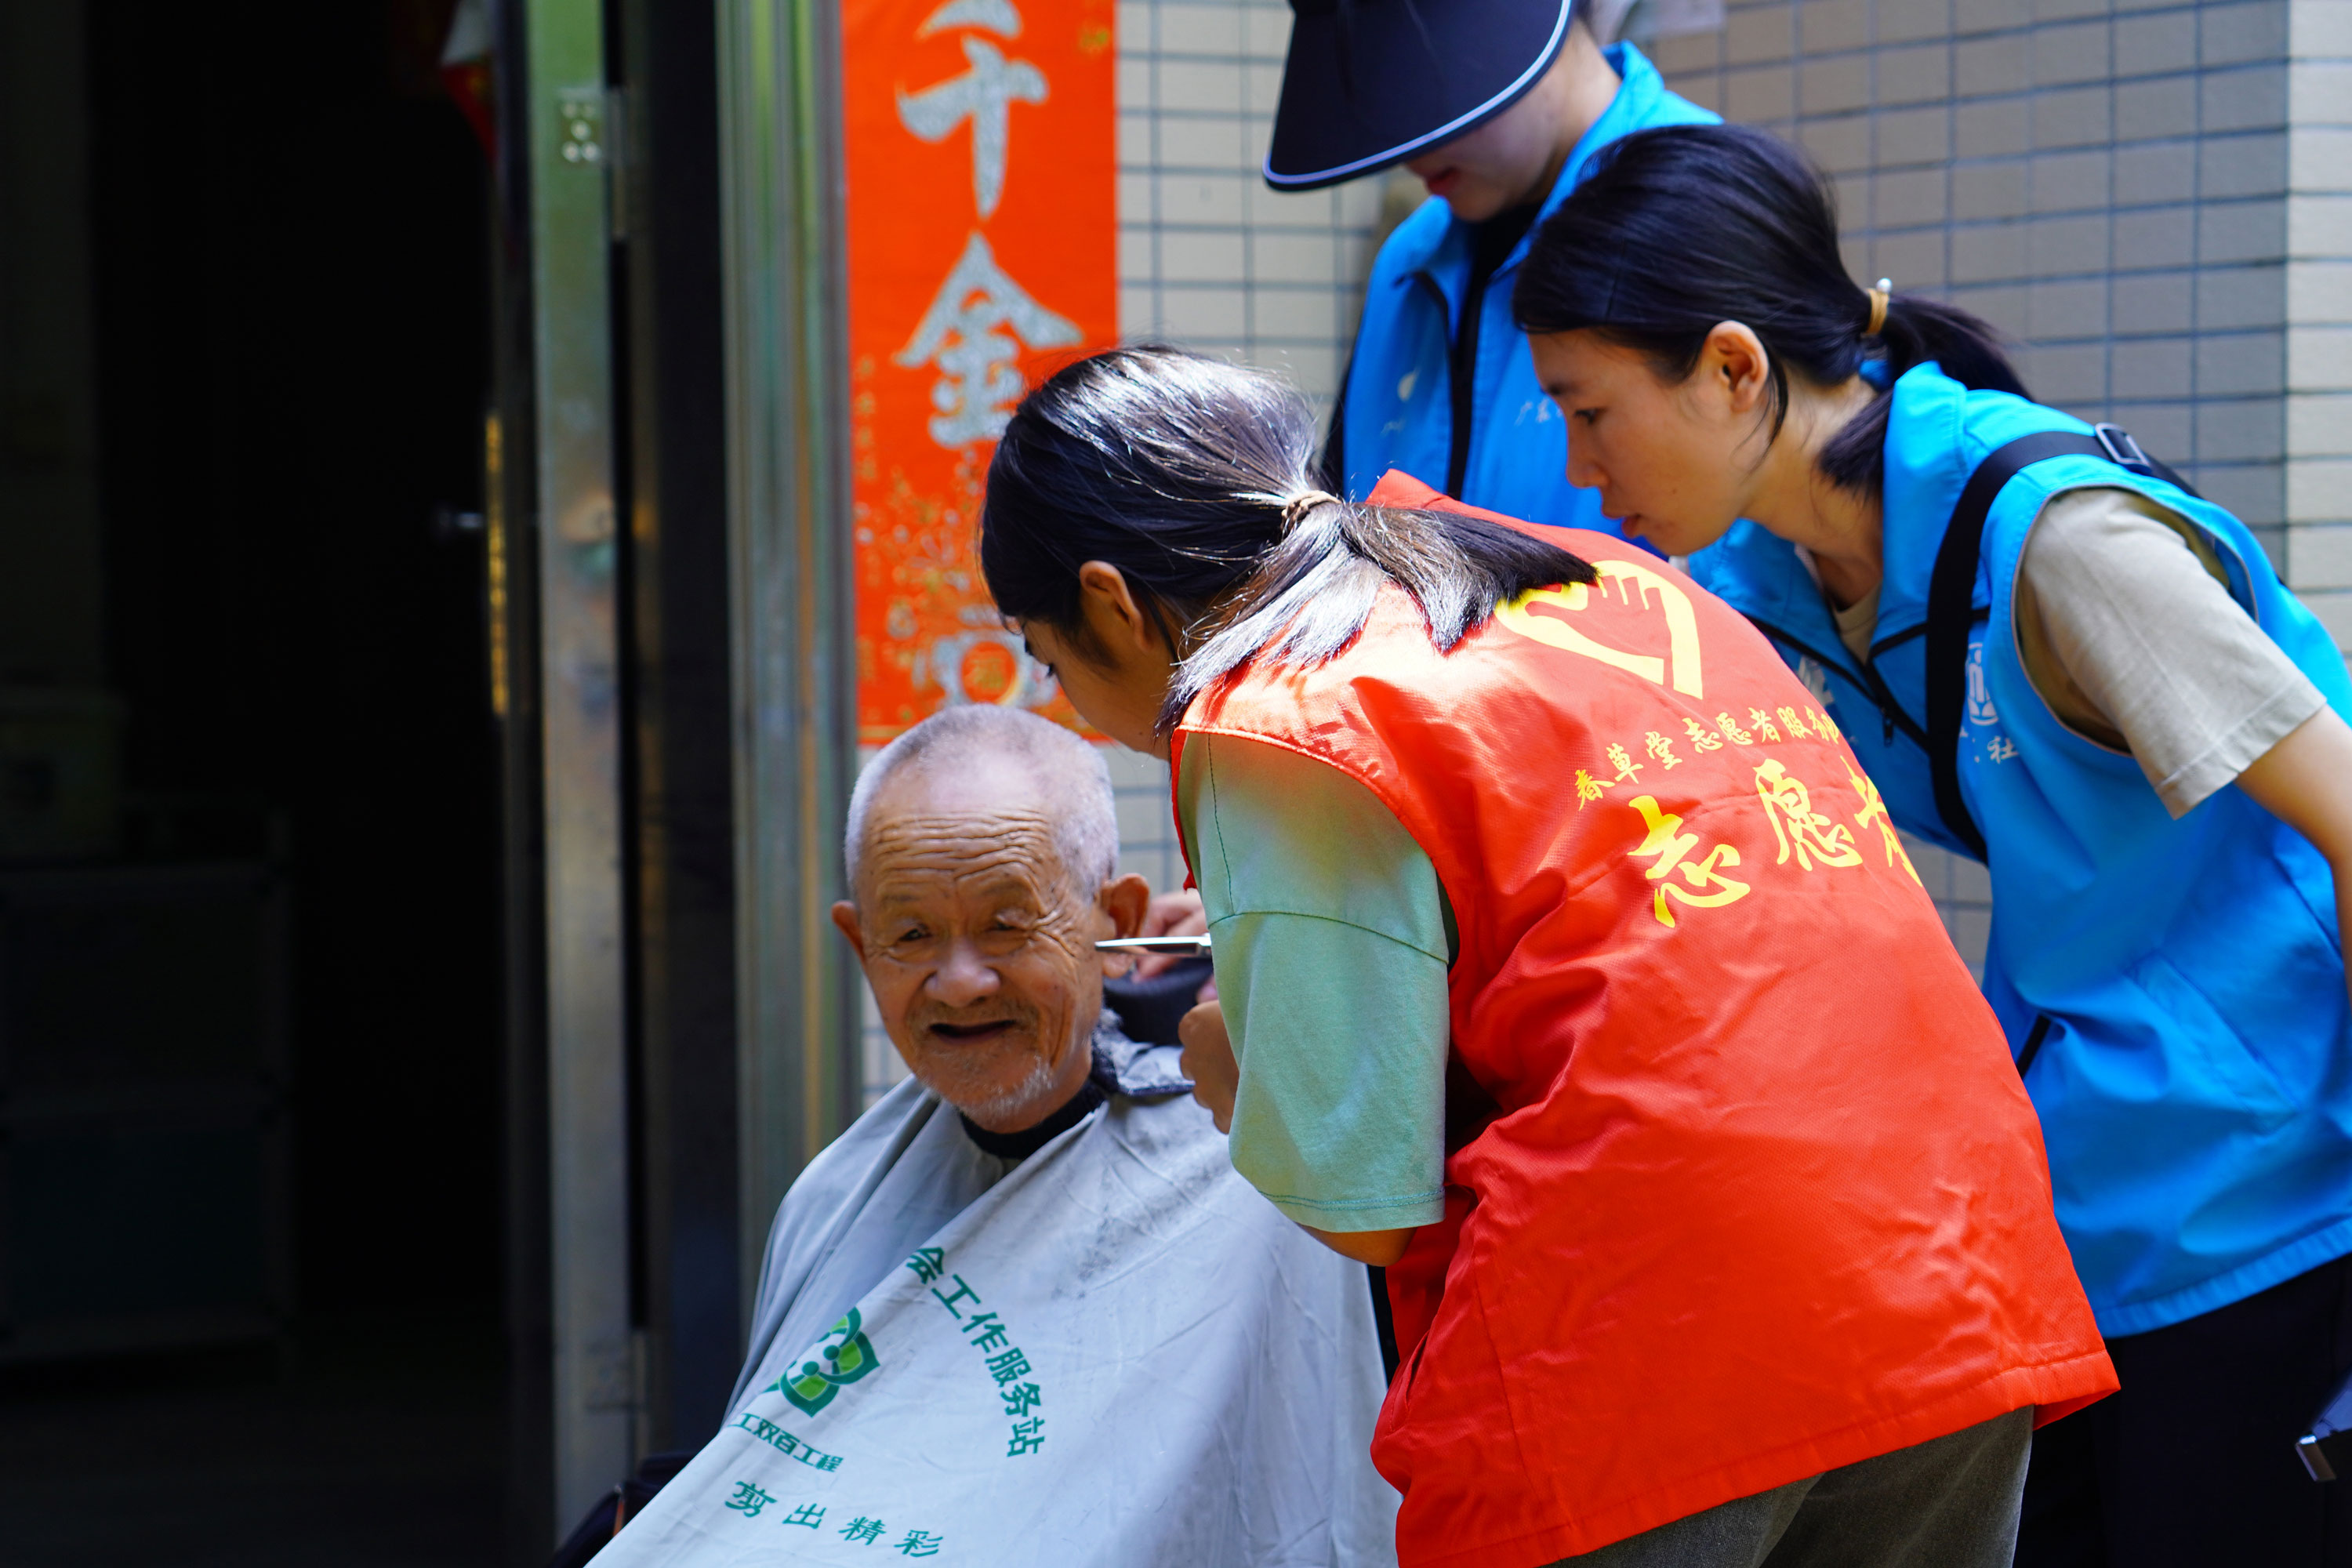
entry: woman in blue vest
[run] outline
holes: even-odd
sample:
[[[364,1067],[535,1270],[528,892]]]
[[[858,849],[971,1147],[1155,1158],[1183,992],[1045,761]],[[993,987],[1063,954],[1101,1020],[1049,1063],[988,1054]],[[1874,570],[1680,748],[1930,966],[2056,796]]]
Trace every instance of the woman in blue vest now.
[[[1599,489],[1607,513],[1746,613],[1820,695],[1882,794],[1852,829],[1874,853],[1903,857],[1894,826],[1987,863],[1995,900],[1984,983],[2043,1121],[2060,1222],[2122,1378],[2123,1392],[2037,1436],[2019,1563],[2352,1563],[2352,1487],[2314,1485],[2296,1458],[2296,1439],[2352,1366],[2352,1041],[2336,887],[2352,864],[2352,685],[2331,636],[2284,587],[2246,525],[2170,479],[2121,433],[2030,402],[1987,325],[1952,306],[1855,285],[1842,265],[1831,192],[1800,153],[1755,131],[1701,125],[1644,132],[1622,140],[1540,231],[1513,290],[1538,375],[1568,422],[1570,482]]]
[[[1264,175],[1274,189],[1295,193],[1360,179],[1401,163],[1423,182],[1430,196],[1386,238],[1374,262],[1324,460],[1326,484],[1360,500],[1390,468],[1402,469],[1458,500],[1539,523],[1606,529],[1594,500],[1562,483],[1559,422],[1529,369],[1527,345],[1508,318],[1509,282],[1532,226],[1572,188],[1597,150],[1641,127],[1714,120],[1714,115],[1669,91],[1654,66],[1630,43],[1601,47],[1576,0],[1447,0],[1442,5],[1293,0],[1295,17]]]

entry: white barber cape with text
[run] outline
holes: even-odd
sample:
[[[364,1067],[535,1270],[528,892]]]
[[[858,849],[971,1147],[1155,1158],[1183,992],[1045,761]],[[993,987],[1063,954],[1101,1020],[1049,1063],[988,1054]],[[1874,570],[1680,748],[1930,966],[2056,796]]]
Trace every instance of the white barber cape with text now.
[[[1396,1495],[1371,1468],[1367,1451],[1384,1387],[1366,1273],[1305,1236],[1235,1174],[1207,1113],[1185,1096],[1172,1047],[1139,1047],[1107,1026],[1097,1037],[1097,1072],[1118,1089],[1076,1125],[1018,1163],[981,1152],[952,1109],[913,1079],[898,1084],[810,1165],[784,1198],[771,1234],[747,1366],[722,1429],[598,1556],[608,1566],[864,1563],[922,1558],[980,1568],[1392,1563]]]

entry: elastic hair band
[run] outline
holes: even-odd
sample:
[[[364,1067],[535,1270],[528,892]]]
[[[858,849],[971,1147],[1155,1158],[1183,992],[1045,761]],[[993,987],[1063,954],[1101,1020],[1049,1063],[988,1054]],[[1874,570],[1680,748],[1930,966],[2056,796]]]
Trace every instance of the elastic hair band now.
[[[1885,323],[1891,300],[1892,286],[1891,279],[1882,277],[1875,286],[1867,291],[1870,304],[1870,311],[1864,337],[1876,337],[1880,334]]]
[[[1340,498],[1321,489],[1305,491],[1285,503],[1282,513],[1283,531],[1286,534],[1297,527],[1314,508],[1327,504],[1339,505],[1345,504]]]

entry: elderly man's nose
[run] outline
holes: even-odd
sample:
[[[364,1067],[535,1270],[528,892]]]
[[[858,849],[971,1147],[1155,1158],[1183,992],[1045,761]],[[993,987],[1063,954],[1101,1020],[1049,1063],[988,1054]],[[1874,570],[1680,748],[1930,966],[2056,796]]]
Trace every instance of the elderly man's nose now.
[[[1001,977],[974,943],[965,939],[954,942],[929,981],[929,988],[938,999],[950,1005],[965,1005],[994,994],[1001,987]]]

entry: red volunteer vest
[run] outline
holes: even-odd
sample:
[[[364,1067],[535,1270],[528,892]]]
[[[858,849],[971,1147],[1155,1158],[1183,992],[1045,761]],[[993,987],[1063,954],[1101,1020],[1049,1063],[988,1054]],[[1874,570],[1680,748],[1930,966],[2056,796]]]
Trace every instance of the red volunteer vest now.
[[[1389,1279],[1402,1365],[1389,1393],[1371,1456],[1403,1497],[1397,1538],[1403,1563],[1545,1564],[1734,1499],[1945,1435],[2029,1405],[2049,1420],[2115,1389],[2116,1381],[2055,1223],[2040,1130],[1997,1026],[1832,720],[1744,619],[1672,567],[1620,540],[1501,520],[1592,561],[1600,582],[1528,593],[1441,656],[1410,598],[1391,586],[1350,648],[1314,669],[1246,668],[1195,703],[1178,731],[1272,742],[1337,766],[1374,791],[1433,861],[1460,927],[1449,989],[1455,1063],[1493,1102],[1486,1124],[1447,1157],[1448,1220],[1422,1229]],[[1469,510],[1393,472],[1373,500]]]

